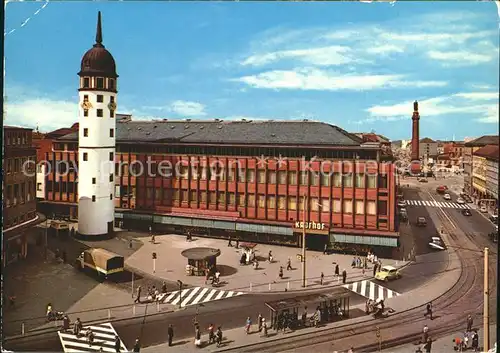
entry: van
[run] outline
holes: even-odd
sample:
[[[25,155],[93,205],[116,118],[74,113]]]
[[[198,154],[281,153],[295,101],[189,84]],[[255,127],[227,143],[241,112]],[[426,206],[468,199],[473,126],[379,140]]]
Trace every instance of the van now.
[[[98,276],[103,276],[106,278],[110,275],[123,272],[124,270],[124,257],[104,249],[100,248],[90,248],[82,252],[76,260],[76,265],[79,270],[88,270],[95,271]]]

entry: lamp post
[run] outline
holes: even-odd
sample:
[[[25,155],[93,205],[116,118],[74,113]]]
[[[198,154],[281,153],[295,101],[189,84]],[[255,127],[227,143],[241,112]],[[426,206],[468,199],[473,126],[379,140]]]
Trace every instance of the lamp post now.
[[[488,265],[489,267],[488,260],[489,250],[486,246],[484,249],[484,286],[483,321],[483,339],[484,343],[483,344],[484,348],[483,351],[487,352],[489,349],[489,292]]]
[[[302,198],[304,199],[303,212],[302,236],[302,287],[305,288],[306,286],[306,207],[307,209],[308,199],[306,195]]]
[[[177,282],[179,286],[179,308],[182,308],[182,292],[183,282],[179,280],[177,280]]]

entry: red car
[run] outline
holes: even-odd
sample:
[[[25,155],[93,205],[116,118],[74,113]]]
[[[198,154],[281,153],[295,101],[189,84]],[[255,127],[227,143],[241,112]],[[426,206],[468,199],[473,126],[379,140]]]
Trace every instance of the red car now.
[[[443,186],[439,186],[436,188],[436,192],[440,194],[446,193],[444,192],[447,190],[449,189],[446,186],[442,185]]]

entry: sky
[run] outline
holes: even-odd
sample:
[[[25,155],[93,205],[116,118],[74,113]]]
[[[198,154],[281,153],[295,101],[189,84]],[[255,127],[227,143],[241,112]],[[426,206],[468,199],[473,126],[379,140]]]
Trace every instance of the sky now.
[[[419,100],[420,135],[438,139],[460,139],[498,133],[499,71],[499,9],[494,2],[397,2],[393,3],[309,2],[38,2],[11,2],[6,5],[5,66],[6,124],[26,126],[46,131],[69,126],[78,121],[78,73],[82,56],[95,42],[97,12],[102,11],[103,43],[115,58],[118,75],[118,113],[133,113],[133,119],[167,118],[172,119],[310,119],[334,124],[350,132],[376,132],[394,140],[411,138],[412,101]]]

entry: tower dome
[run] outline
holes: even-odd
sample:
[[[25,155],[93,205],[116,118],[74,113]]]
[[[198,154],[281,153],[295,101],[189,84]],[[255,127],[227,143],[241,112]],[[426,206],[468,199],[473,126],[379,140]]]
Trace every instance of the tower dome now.
[[[85,53],[81,61],[81,71],[77,74],[81,77],[86,76],[98,76],[112,78],[117,78],[115,59],[102,43],[102,36],[101,13],[99,10],[98,15],[97,29],[96,36],[96,42],[90,50]]]

